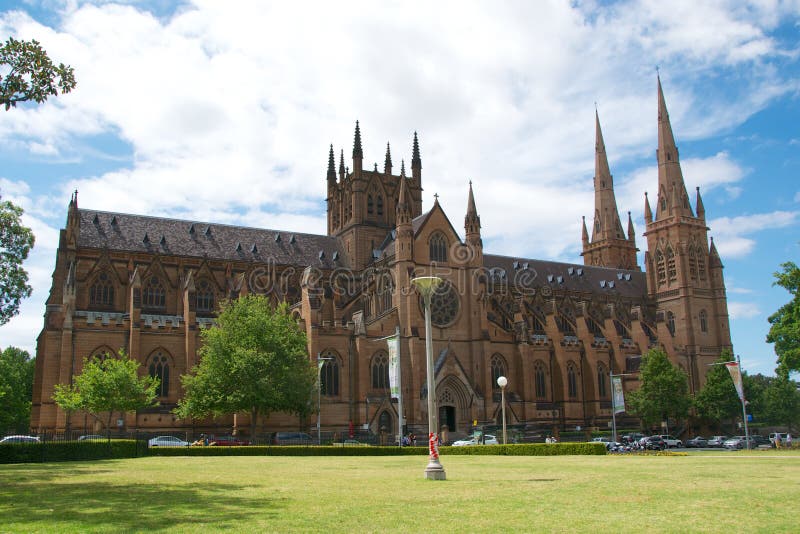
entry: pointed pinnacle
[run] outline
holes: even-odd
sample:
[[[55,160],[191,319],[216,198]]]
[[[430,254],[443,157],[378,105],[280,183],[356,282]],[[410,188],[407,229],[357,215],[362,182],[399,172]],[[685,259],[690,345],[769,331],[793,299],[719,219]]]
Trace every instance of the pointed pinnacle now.
[[[363,158],[363,155],[359,122],[358,119],[356,122],[354,138],[353,158]]]
[[[477,211],[475,203],[472,185],[472,183],[470,180],[469,185],[468,204],[466,213],[467,217],[473,216],[477,216]]]
[[[392,164],[390,148],[390,144],[391,143],[387,142],[387,146],[385,160],[385,172],[387,173],[391,172]]]
[[[582,241],[584,246],[587,246],[589,244],[589,240],[588,231],[586,224],[585,216],[582,216]]]
[[[406,177],[404,163],[404,159],[401,159],[401,169],[400,176],[404,178]]]
[[[701,197],[699,185],[696,188],[696,212],[698,218],[704,218],[705,214],[704,204]]]
[[[635,233],[630,210],[629,212],[628,210],[628,240],[633,241],[631,242],[635,241]]]
[[[646,224],[647,223],[651,223],[653,219],[652,217],[652,213],[649,201],[647,192],[645,192],[645,208],[644,215]]]
[[[417,133],[415,130],[413,139],[412,156],[412,168],[421,165],[421,162],[419,146]]]
[[[328,177],[335,177],[335,162],[333,146],[331,143],[329,154],[328,167],[327,171],[328,173]]]

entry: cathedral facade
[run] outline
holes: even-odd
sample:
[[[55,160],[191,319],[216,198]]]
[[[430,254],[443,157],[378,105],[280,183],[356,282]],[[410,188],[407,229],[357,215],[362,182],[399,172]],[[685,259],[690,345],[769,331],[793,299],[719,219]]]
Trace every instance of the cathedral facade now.
[[[172,432],[247,426],[246,414],[210,421],[181,421],[171,412],[182,395],[180,378],[197,363],[201,329],[211,326],[220,301],[258,292],[287,303],[307,336],[309,358],[320,363],[321,429],[334,432],[353,427],[392,434],[397,427],[397,403],[389,397],[387,336],[399,332],[403,413],[408,430],[422,435],[428,431],[424,311],[411,279],[432,274],[445,280],[433,298],[431,311],[438,421],[454,436],[466,434],[474,425],[497,424],[501,412],[498,376],[506,376],[507,422],[549,432],[561,429],[607,427],[612,415],[610,374],[623,374],[625,390],[637,388],[640,356],[652,347],[662,348],[687,375],[692,392],[702,386],[707,368],[731,342],[722,265],[713,242],[708,240],[703,203],[698,189],[693,208],[682,177],[679,159],[659,79],[658,86],[658,183],[653,205],[645,197],[646,246],[644,271],[639,264],[631,214],[623,231],[598,118],[596,122],[595,207],[590,232],[583,220],[583,265],[491,254],[483,249],[480,217],[470,183],[467,191],[463,238],[437,200],[423,212],[422,164],[417,134],[413,138],[409,177],[402,162],[396,175],[388,143],[383,170],[364,168],[360,126],[356,123],[351,169],[330,148],[327,172],[327,236],[107,212],[78,207],[77,194],[72,198],[60,240],[43,329],[38,338],[31,427],[38,432],[92,428],[88,415],[63,413],[51,400],[55,384],[68,383],[81,371],[83,357],[123,350],[142,363],[142,371],[161,378],[158,407],[126,415],[117,421],[120,428]],[[286,414],[273,414],[257,424],[266,432],[303,427],[308,423]]]

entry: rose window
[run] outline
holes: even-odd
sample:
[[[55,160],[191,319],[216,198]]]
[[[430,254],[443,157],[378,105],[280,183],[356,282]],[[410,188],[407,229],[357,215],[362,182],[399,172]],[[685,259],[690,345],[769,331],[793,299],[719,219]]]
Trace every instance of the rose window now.
[[[447,283],[441,286],[434,291],[431,297],[431,321],[433,325],[442,328],[450,325],[456,320],[459,309],[459,298],[455,288],[451,284]],[[424,314],[424,304],[420,298],[420,307]]]

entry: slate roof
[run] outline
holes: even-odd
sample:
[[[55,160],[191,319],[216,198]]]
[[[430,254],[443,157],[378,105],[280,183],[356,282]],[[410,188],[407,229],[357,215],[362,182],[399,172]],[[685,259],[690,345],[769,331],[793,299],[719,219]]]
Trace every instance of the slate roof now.
[[[641,298],[647,294],[646,275],[641,271],[610,268],[513,257],[484,254],[484,265],[487,270],[500,269],[505,272],[505,279],[511,284],[534,288],[548,286],[555,290],[559,288],[571,291],[582,291],[598,294],[605,292],[631,298]]]
[[[80,227],[78,242],[79,247],[98,248],[120,251],[153,253],[234,261],[273,262],[279,265],[310,266],[327,269],[347,266],[336,238],[329,236],[288,232],[280,230],[261,229],[212,223],[79,209]]]

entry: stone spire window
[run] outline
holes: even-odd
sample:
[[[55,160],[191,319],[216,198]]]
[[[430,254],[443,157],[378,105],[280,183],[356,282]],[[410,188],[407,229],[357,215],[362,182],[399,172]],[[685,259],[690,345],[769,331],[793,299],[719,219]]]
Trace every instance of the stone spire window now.
[[[147,280],[147,282],[143,290],[143,307],[147,309],[155,309],[159,310],[165,308],[166,294],[164,287],[158,277],[154,276]]]
[[[89,297],[90,306],[97,307],[112,307],[114,303],[114,287],[111,278],[107,272],[102,272],[97,277],[97,278],[90,288]]]

